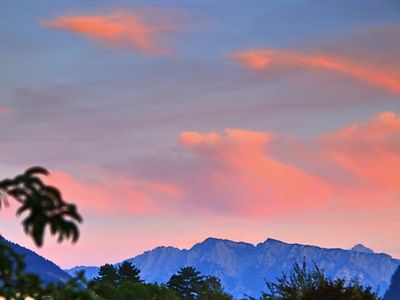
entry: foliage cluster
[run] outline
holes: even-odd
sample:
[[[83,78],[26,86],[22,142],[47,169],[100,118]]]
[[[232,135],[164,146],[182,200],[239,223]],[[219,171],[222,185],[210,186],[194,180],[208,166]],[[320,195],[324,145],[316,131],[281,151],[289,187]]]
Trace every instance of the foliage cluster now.
[[[131,263],[126,261],[117,267],[111,264],[106,264],[101,266],[97,277],[89,283],[89,288],[93,290],[100,299],[126,300],[131,299],[141,299],[145,300],[158,299],[162,300],[164,299],[179,300],[175,293],[165,287],[154,284],[145,284],[140,278],[140,271]]]
[[[322,269],[315,265],[311,270],[308,269],[305,262],[301,265],[295,263],[292,270],[289,275],[284,274],[274,283],[266,283],[269,291],[268,293],[263,293],[262,300],[318,300],[322,299],[329,300],[378,300],[378,296],[372,292],[370,287],[365,288],[359,284],[357,280],[347,283],[345,279],[340,278],[336,279],[331,279],[327,278]]]
[[[192,267],[184,267],[176,273],[176,274],[171,276],[171,277],[167,284],[168,287],[176,292],[182,300],[192,300],[194,299],[209,300],[213,299],[218,300],[229,300],[233,298],[229,294],[225,293],[222,287],[220,279],[214,276],[204,276],[198,271]]]
[[[31,237],[37,246],[42,246],[46,229],[48,226],[52,235],[57,235],[59,243],[66,239],[70,239],[74,242],[78,240],[79,234],[78,225],[82,220],[75,206],[66,202],[58,189],[43,182],[40,176],[45,176],[50,173],[42,167],[33,167],[28,169],[21,175],[0,181],[0,206],[8,206],[10,197],[15,200],[21,205],[17,211],[17,216],[25,215],[22,225],[27,235]],[[65,284],[44,284],[36,274],[26,274],[24,259],[19,254],[15,253],[9,245],[1,240],[0,245],[0,296],[6,299],[24,299],[30,297],[36,299],[46,299],[63,300],[78,299],[87,300],[94,299],[95,295],[89,290],[84,288],[85,282],[83,277],[78,276]]]
[[[141,299],[145,300],[149,299],[193,300],[197,299],[202,300],[229,300],[233,298],[223,291],[220,279],[214,276],[204,276],[193,267],[184,267],[171,277],[166,285],[150,284],[144,284],[139,275],[140,271],[129,262],[125,261],[118,268],[110,264],[106,264],[100,267],[99,274],[89,285],[92,290],[103,299],[123,300],[128,299]]]

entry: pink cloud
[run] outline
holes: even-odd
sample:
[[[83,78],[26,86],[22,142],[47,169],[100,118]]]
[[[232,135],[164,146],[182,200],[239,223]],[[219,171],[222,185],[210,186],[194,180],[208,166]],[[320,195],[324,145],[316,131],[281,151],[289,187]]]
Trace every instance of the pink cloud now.
[[[120,214],[147,215],[158,214],[168,210],[168,205],[178,202],[182,198],[182,193],[178,187],[172,184],[162,182],[148,181],[112,175],[101,174],[95,178],[76,178],[62,171],[54,171],[47,180],[50,184],[58,187],[62,191],[64,198],[71,202],[76,203],[81,210],[87,214],[109,214],[116,215]]]
[[[88,260],[105,263],[104,253],[92,254],[104,234],[112,237],[111,244],[108,240],[102,244],[116,261],[131,256],[134,248],[137,253],[151,247],[163,244],[187,246],[210,235],[246,240],[259,241],[269,235],[289,241],[317,244],[331,247],[344,246],[349,247],[356,242],[365,241],[379,250],[398,254],[396,243],[390,239],[400,230],[400,223],[397,217],[400,212],[400,117],[392,112],[385,112],[365,120],[351,124],[335,131],[309,138],[289,137],[268,132],[229,128],[219,132],[202,133],[193,131],[182,132],[178,137],[179,154],[172,159],[160,158],[156,165],[146,162],[148,170],[143,178],[133,172],[130,176],[106,172],[95,171],[78,177],[64,172],[54,172],[49,179],[51,183],[59,187],[68,200],[77,203],[86,221],[82,227],[82,241],[72,251],[85,252]],[[62,261],[74,261],[55,248],[54,253]],[[120,247],[129,243],[132,248]],[[125,237],[132,235],[136,237],[130,240]],[[139,247],[136,242],[139,238],[142,242]],[[111,225],[120,221],[122,225]]]
[[[211,210],[250,217],[277,217],[303,211],[345,211],[356,208],[365,213],[384,210],[390,207],[400,209],[400,181],[400,120],[399,116],[391,112],[385,112],[368,120],[350,125],[336,131],[305,140],[276,135],[269,132],[258,132],[239,129],[227,129],[220,133],[214,132],[210,133],[182,132],[179,137],[180,143],[185,150],[199,159],[198,169],[191,167],[192,173],[197,174],[196,180],[200,186],[193,186],[182,179],[180,183],[186,191],[188,201],[193,201],[195,205]],[[197,193],[201,193],[201,199],[196,198]],[[218,205],[212,202],[217,201]]]
[[[189,151],[194,152],[208,162],[209,169],[204,172],[204,181],[210,185],[200,187],[207,191],[207,198],[223,202],[226,212],[240,214],[248,216],[275,216],[285,213],[302,210],[306,210],[312,207],[320,207],[328,200],[329,186],[317,177],[306,173],[294,166],[288,165],[273,158],[268,152],[268,147],[274,136],[268,133],[234,129],[227,129],[221,134],[215,133],[203,134],[191,132],[185,132],[180,135],[180,143]],[[197,193],[193,189],[192,194]]]
[[[163,169],[154,169],[154,165],[149,164],[144,179],[133,172],[130,176],[112,174],[103,172],[80,178],[75,177],[63,172],[55,172],[50,178],[51,183],[61,188],[68,200],[75,202],[88,212],[144,215],[178,213],[193,213],[209,215],[233,215],[242,217],[277,218],[301,212],[345,211],[356,208],[366,213],[400,205],[399,197],[400,193],[400,150],[400,118],[392,112],[386,112],[365,121],[355,123],[333,132],[305,139],[284,136],[268,132],[228,128],[221,132],[202,133],[191,131],[182,132],[178,138],[181,155],[179,159],[165,160],[158,164]]]
[[[383,192],[387,189],[394,193],[400,193],[400,149],[400,118],[392,112],[384,112],[362,123],[355,123],[336,132],[321,136],[318,140],[326,154],[336,163],[360,178],[379,188]]]
[[[11,110],[10,109],[6,107],[1,107],[0,105],[0,116],[2,115],[6,115],[10,113]]]
[[[165,55],[170,53],[170,49],[167,45],[165,37],[171,32],[176,30],[177,27],[176,18],[171,18],[167,19],[159,13],[143,10],[115,11],[107,14],[85,15],[66,15],[57,17],[52,20],[45,20],[40,23],[49,29],[63,30],[79,34],[86,37],[90,38],[112,47],[125,48],[151,55]]]
[[[256,71],[280,69],[285,68],[306,68],[321,69],[346,75],[354,78],[374,86],[376,86],[396,94],[400,94],[400,74],[396,73],[382,65],[372,64],[368,62],[351,59],[339,55],[325,54],[308,54],[296,51],[262,49],[260,50],[251,50],[235,53],[231,57],[232,60],[245,68]]]

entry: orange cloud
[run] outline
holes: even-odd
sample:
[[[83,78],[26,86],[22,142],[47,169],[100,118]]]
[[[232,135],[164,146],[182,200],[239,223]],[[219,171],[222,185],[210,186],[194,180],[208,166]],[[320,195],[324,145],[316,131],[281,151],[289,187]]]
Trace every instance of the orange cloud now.
[[[319,138],[319,142],[323,147],[323,149],[329,156],[335,162],[364,180],[370,185],[376,186],[382,193],[388,190],[394,194],[400,192],[400,117],[392,112],[385,112],[365,122],[353,124],[333,133],[325,135]]]
[[[398,252],[398,248],[391,237],[399,232],[400,196],[400,116],[392,112],[385,112],[369,119],[358,122],[329,133],[304,139],[280,135],[268,132],[229,128],[219,132],[203,133],[192,131],[182,132],[178,138],[180,149],[171,160],[162,157],[152,158],[145,165],[146,181],[134,175],[129,177],[96,171],[85,177],[74,177],[64,172],[54,172],[48,180],[60,188],[67,199],[77,203],[88,225],[95,227],[98,233],[87,235],[92,242],[93,250],[98,246],[99,236],[110,235],[113,243],[106,242],[104,247],[112,253],[118,253],[119,243],[127,244],[126,235],[138,236],[146,243],[150,241],[157,245],[174,241],[193,240],[213,233],[225,237],[230,236],[239,239],[258,238],[270,234],[297,242],[308,240],[332,246],[347,244],[365,240],[385,251]],[[140,227],[136,223],[115,229],[109,223],[122,219],[131,221],[130,214],[140,217]],[[101,217],[106,214],[112,216],[106,223]],[[93,258],[92,250],[83,250]],[[176,239],[177,231],[182,234]],[[130,253],[121,255],[121,259]],[[86,238],[81,241],[86,244]]]
[[[400,123],[400,116],[392,112],[385,112],[369,119],[354,123],[332,132],[308,138],[289,137],[268,132],[229,128],[221,131],[206,133],[192,131],[182,132],[178,137],[180,151],[174,152],[173,158],[152,157],[136,173],[146,173],[145,180],[133,173],[130,177],[96,171],[81,177],[76,177],[64,172],[53,172],[48,181],[60,188],[67,200],[77,203],[86,222],[82,228],[82,241],[66,252],[84,253],[85,259],[103,262],[105,257],[95,251],[102,236],[111,236],[102,246],[117,261],[132,254],[127,253],[136,248],[138,252],[157,245],[190,243],[209,235],[214,235],[254,241],[268,235],[297,242],[305,242],[333,246],[344,246],[361,241],[365,241],[383,251],[399,252],[396,242],[393,238],[400,230]],[[61,261],[67,262],[64,247],[44,250]],[[137,239],[144,241],[137,247]],[[13,226],[2,226],[8,230]],[[122,253],[119,249],[129,249]]]
[[[194,185],[185,178],[180,179],[180,184],[185,191],[186,199],[196,207],[204,210],[249,216],[276,217],[303,211],[324,212],[357,209],[366,213],[382,211],[388,208],[400,209],[400,117],[392,112],[385,112],[368,120],[350,125],[342,129],[305,140],[280,136],[267,132],[259,132],[240,129],[226,129],[221,133],[214,132],[210,133],[184,132],[179,135],[179,142],[186,151],[195,155],[199,160],[199,165],[190,165],[191,179],[199,184]]]
[[[253,70],[263,70],[272,68],[295,67],[306,67],[319,69],[323,69],[350,76],[362,81],[382,88],[393,93],[400,94],[400,78],[399,74],[395,74],[386,69],[382,66],[371,65],[367,63],[357,61],[334,55],[326,55],[306,54],[294,51],[278,50],[251,50],[237,53],[231,56],[232,60],[244,67]]]
[[[135,11],[126,12],[118,11],[109,14],[87,15],[72,15],[60,16],[52,20],[41,21],[41,24],[48,28],[69,31],[94,39],[104,44],[116,47],[122,47],[153,55],[163,55],[168,54],[170,50],[165,44],[165,35],[176,28],[176,24],[171,21],[160,18],[160,20],[154,18],[158,14],[152,14],[153,18],[149,18],[146,13]]]
[[[178,138],[182,155],[172,160],[146,165],[146,180],[140,179],[134,174],[130,177],[113,175],[97,172],[95,177],[76,178],[62,172],[55,172],[50,179],[55,185],[60,187],[68,200],[76,202],[87,212],[94,211],[103,213],[154,214],[169,212],[189,212],[244,216],[245,217],[277,217],[302,212],[345,211],[356,208],[366,213],[400,205],[398,199],[400,190],[400,117],[392,112],[384,112],[368,120],[352,124],[336,131],[306,139],[287,137],[267,132],[228,128],[221,132],[201,133],[192,131],[182,132]]]
[[[313,208],[322,206],[328,199],[329,187],[317,177],[305,173],[294,166],[288,165],[272,158],[268,151],[268,147],[273,136],[267,133],[235,129],[227,129],[221,134],[213,133],[205,134],[185,132],[180,135],[180,143],[190,151],[194,151],[209,162],[208,168],[203,176],[205,176],[202,188],[206,191],[207,198],[222,202],[226,212],[234,212],[249,216],[268,216]],[[195,189],[191,193],[196,194]]]
[[[87,214],[136,214],[140,215],[157,214],[163,212],[168,209],[168,205],[178,200],[182,197],[182,193],[178,187],[172,184],[161,182],[140,180],[118,176],[102,175],[94,180],[84,179],[78,179],[65,172],[59,171],[51,172],[51,176],[47,179],[48,183],[58,187],[62,192],[65,199],[77,204],[79,208]]]
[[[214,132],[206,134],[202,134],[195,132],[185,132],[181,133],[179,138],[182,144],[189,146],[195,146],[201,144],[209,144],[211,145],[217,143],[220,138],[218,134]]]

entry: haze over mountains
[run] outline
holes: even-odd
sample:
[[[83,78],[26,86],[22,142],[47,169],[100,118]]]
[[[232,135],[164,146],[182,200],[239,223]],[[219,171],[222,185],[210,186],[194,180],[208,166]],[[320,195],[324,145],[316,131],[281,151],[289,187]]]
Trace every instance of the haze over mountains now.
[[[193,266],[203,273],[219,277],[227,292],[237,297],[245,295],[259,296],[261,291],[265,289],[265,280],[272,281],[281,274],[290,270],[294,261],[301,263],[305,260],[310,266],[314,263],[323,268],[329,277],[344,277],[350,279],[358,278],[363,285],[370,285],[382,296],[389,287],[392,275],[400,264],[399,260],[382,253],[375,253],[370,249],[362,245],[357,245],[350,250],[336,249],[329,249],[299,244],[291,244],[272,239],[268,239],[264,242],[255,245],[247,243],[211,238],[195,245],[189,249],[180,249],[173,247],[158,247],[128,260],[141,270],[141,277],[147,282],[154,282],[163,283],[168,281],[171,275],[184,266]],[[77,267],[67,270],[68,274],[73,274],[77,271],[84,270],[87,277],[92,278],[97,275],[98,267]]]

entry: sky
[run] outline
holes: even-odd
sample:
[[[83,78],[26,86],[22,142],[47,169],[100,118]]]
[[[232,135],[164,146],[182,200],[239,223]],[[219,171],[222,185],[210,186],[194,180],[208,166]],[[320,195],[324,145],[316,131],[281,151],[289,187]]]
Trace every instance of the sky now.
[[[96,0],[68,1],[3,0],[0,5],[0,178],[13,177],[33,165],[45,166],[52,174],[45,180],[61,190],[65,199],[76,204],[84,219],[77,244],[58,243],[48,234],[43,248],[36,248],[23,231],[15,214],[16,204],[1,210],[0,229],[6,238],[32,249],[65,268],[81,265],[96,265],[120,261],[161,245],[188,248],[210,236],[254,243],[273,237],[284,241],[347,249],[358,243],[400,258],[400,106],[400,2],[396,0],[338,0],[198,1],[114,1]]]

